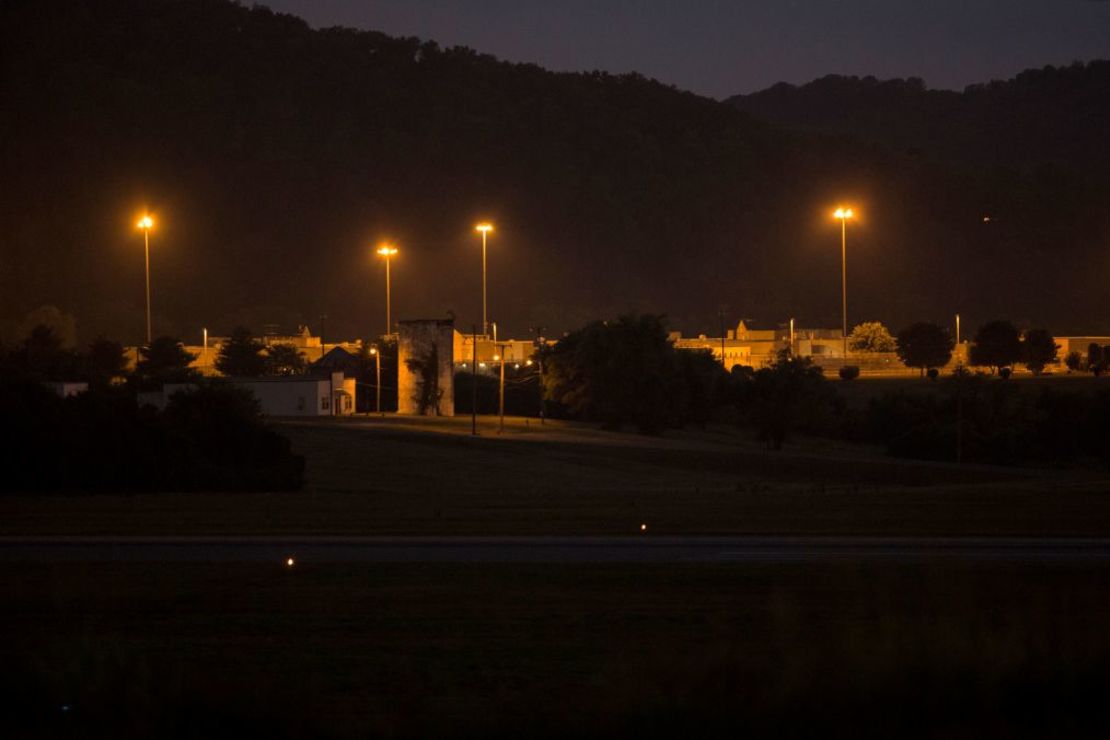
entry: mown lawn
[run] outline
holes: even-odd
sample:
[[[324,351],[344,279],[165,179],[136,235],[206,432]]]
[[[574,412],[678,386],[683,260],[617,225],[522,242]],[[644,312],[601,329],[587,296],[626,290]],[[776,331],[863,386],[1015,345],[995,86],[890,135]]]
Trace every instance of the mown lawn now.
[[[430,432],[357,421],[340,424],[281,425],[307,462],[306,490],[291,494],[272,494],[0,495],[0,534],[319,534],[558,535],[631,534],[645,521],[656,534],[869,534],[1104,535],[1110,533],[1110,477],[1069,471],[1033,471],[897,461],[865,449],[803,441],[783,453],[766,452],[756,444],[711,433],[660,439],[573,429],[541,436],[531,425],[526,432],[470,438],[460,420]]]

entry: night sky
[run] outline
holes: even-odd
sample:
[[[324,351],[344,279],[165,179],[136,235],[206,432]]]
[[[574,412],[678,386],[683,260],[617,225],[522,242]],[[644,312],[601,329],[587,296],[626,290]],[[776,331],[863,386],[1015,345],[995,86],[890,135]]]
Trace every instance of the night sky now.
[[[444,45],[463,45],[512,61],[533,62],[554,70],[604,70],[616,73],[634,71],[714,98],[752,92],[782,81],[801,83],[828,74],[922,77],[930,87],[961,89],[967,84],[1011,77],[1025,68],[1105,57],[1110,50],[1110,1],[1086,0],[558,0],[267,0],[264,4],[275,10],[297,14],[317,26],[342,25],[434,40]]]

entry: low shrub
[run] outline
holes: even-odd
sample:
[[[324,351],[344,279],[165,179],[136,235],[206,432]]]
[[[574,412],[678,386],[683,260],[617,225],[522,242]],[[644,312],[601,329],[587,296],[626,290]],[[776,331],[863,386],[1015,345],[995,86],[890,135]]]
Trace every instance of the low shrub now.
[[[839,373],[839,377],[843,380],[853,380],[859,377],[860,373],[860,368],[857,366],[847,365],[840,368]]]
[[[288,440],[263,424],[256,400],[248,392],[230,387],[202,387],[173,395],[164,413],[137,404],[134,394],[123,388],[98,388],[63,400],[35,382],[0,382],[0,401],[13,428],[18,431],[0,450],[0,462],[5,468],[8,489],[36,491],[194,491],[297,490],[303,483],[304,458],[293,454]]]

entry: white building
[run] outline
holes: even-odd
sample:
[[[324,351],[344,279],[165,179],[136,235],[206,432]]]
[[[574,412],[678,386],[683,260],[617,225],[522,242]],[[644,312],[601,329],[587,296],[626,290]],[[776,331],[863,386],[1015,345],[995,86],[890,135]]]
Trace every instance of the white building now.
[[[42,383],[62,399],[81,394],[87,391],[90,385],[86,382],[68,381],[49,381]]]
[[[257,378],[232,378],[223,382],[249,390],[258,401],[264,414],[274,417],[299,417],[346,416],[354,413],[356,382],[354,378],[345,378],[342,373],[332,373],[329,377],[307,376],[288,376]],[[166,384],[162,389],[161,402],[162,408],[174,393],[195,388],[194,384]]]

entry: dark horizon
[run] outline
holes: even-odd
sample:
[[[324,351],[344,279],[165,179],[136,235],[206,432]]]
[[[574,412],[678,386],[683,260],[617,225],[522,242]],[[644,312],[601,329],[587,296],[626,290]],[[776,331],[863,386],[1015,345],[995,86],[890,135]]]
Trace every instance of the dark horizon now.
[[[839,2],[781,2],[683,3],[666,0],[592,2],[575,0],[553,4],[537,0],[497,0],[480,4],[443,0],[358,2],[354,0],[270,0],[262,5],[304,18],[315,27],[342,26],[431,40],[445,46],[461,45],[514,62],[534,63],[554,71],[606,71],[616,74],[634,71],[686,90],[717,99],[759,91],[782,81],[799,85],[829,74],[891,78],[922,77],[930,88],[960,90],[971,84],[1010,78],[1024,69],[1106,57],[1110,32],[1110,3],[1092,0],[1049,3],[1038,0],[998,0],[983,3],[846,0]]]

